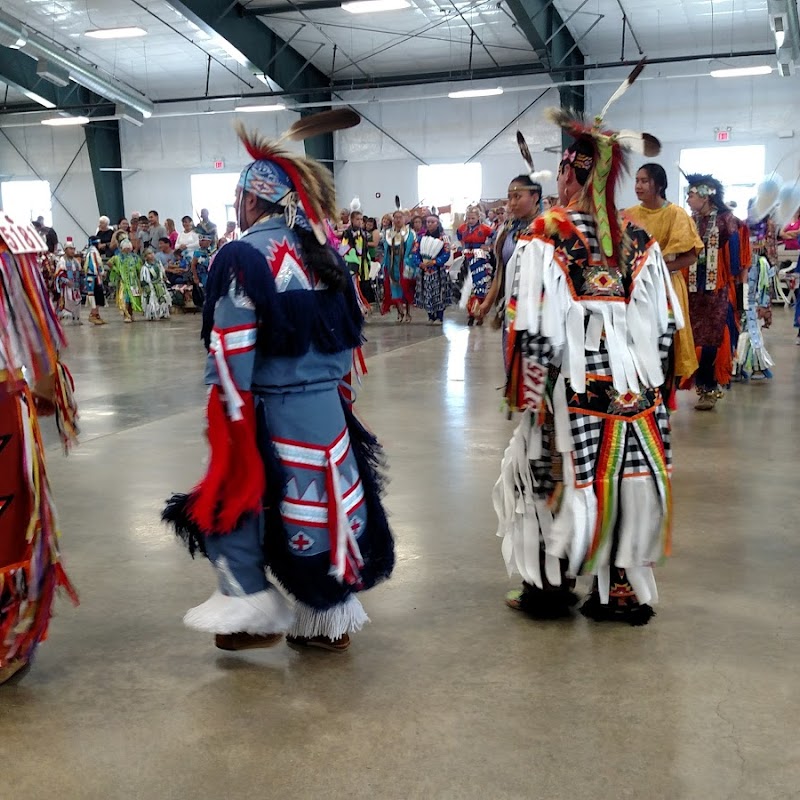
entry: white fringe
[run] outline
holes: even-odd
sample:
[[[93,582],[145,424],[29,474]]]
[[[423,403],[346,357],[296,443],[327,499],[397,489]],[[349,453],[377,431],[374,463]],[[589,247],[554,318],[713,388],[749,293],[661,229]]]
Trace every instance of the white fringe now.
[[[274,588],[253,594],[237,596],[224,595],[218,590],[205,602],[187,612],[183,619],[184,625],[195,630],[218,634],[246,633],[263,635],[288,631],[293,622],[292,610],[284,596]]]
[[[320,611],[300,602],[295,604],[295,621],[289,635],[300,637],[311,638],[324,635],[334,641],[344,634],[359,631],[370,620],[358,598],[354,595],[350,595],[343,603],[324,611]]]

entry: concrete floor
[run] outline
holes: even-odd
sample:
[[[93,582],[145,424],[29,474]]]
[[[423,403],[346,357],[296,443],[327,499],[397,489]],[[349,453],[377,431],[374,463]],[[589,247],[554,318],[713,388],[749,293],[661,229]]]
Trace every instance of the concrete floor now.
[[[796,505],[800,350],[794,347],[788,312],[778,311],[769,342],[778,364],[772,384],[735,387],[713,414],[697,414],[685,405],[675,417],[675,557],[658,573],[663,604],[646,629],[596,625],[584,620],[536,624],[503,606],[508,587],[489,496],[512,425],[499,412],[499,337],[492,329],[467,329],[457,316],[442,329],[377,322],[369,325],[369,377],[359,403],[360,413],[385,442],[393,475],[388,498],[399,554],[395,577],[363,599],[373,621],[346,654],[298,653],[286,648],[228,656],[180,624],[183,611],[208,597],[214,581],[207,563],[191,561],[158,520],[163,500],[173,490],[191,487],[203,463],[201,353],[196,317],[124,326],[116,317],[103,329],[70,328],[70,359],[82,405],[83,443],[68,460],[52,449],[49,468],[60,511],[67,568],[81,595],[80,609],[60,600],[49,640],[25,680],[0,690],[0,798],[79,800],[217,800],[221,798],[413,798],[507,800],[546,798],[634,798],[647,800],[800,798],[800,612]]]

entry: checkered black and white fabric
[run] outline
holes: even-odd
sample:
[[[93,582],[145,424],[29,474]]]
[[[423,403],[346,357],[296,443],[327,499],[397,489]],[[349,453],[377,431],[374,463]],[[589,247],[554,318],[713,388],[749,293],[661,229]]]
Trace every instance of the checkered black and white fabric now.
[[[590,483],[594,478],[595,465],[600,444],[603,424],[603,418],[585,414],[570,413],[570,423],[574,452],[573,460],[575,475],[575,481],[577,485]]]
[[[579,212],[569,212],[574,224],[585,238],[589,246],[590,263],[597,263],[602,260],[600,248],[596,233],[596,224],[590,215]]]

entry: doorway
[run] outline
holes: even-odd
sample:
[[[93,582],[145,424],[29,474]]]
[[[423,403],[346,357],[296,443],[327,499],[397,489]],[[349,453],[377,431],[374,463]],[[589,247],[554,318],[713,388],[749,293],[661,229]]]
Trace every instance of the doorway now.
[[[755,195],[757,185],[763,180],[765,171],[765,147],[761,145],[735,146],[729,145],[721,145],[715,147],[682,149],[680,157],[680,167],[683,173],[688,174],[696,173],[709,174],[721,182],[725,190],[725,202],[729,205],[735,203],[734,212],[740,219],[747,219],[748,203]],[[681,173],[680,180],[681,199],[685,201],[687,182]]]

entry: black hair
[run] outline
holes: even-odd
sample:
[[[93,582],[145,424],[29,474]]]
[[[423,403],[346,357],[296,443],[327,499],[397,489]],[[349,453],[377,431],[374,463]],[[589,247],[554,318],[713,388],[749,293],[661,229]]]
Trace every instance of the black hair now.
[[[128,221],[128,218],[124,216],[118,220],[117,226],[119,226],[123,220]]]
[[[655,185],[660,197],[666,200],[666,190],[668,187],[668,180],[666,172],[660,164],[654,163],[648,163],[641,166],[640,170],[645,171],[649,178]]]
[[[425,225],[424,229],[427,235],[427,218],[434,217],[437,221],[437,229],[434,235],[439,238],[443,237],[444,231],[438,214],[430,213],[425,216]]]
[[[542,193],[542,187],[539,183],[534,181],[528,174],[521,174],[512,179],[509,185],[516,183],[521,185],[532,192]]]
[[[192,217],[188,215],[184,215],[181,219],[181,223],[182,221],[189,220],[192,224],[194,221]]]
[[[351,279],[339,254],[328,244],[320,244],[313,232],[304,229],[297,224],[293,229],[301,245],[304,265],[312,270],[317,277],[324,282],[331,291],[343,292]],[[258,207],[262,212],[279,215],[283,215],[284,211],[283,206],[259,198]]]
[[[165,243],[169,245],[170,243],[170,241],[168,237],[160,237],[158,241],[160,243]]]
[[[574,141],[567,149],[565,153],[574,154],[571,158],[563,158],[560,165],[559,172],[566,166],[572,167],[575,173],[576,179],[581,186],[585,186],[594,165],[595,155],[595,147],[593,142],[589,136],[582,136]]]
[[[159,217],[159,213],[155,210],[152,210],[152,209],[147,213],[149,214],[153,214],[157,217]]]

